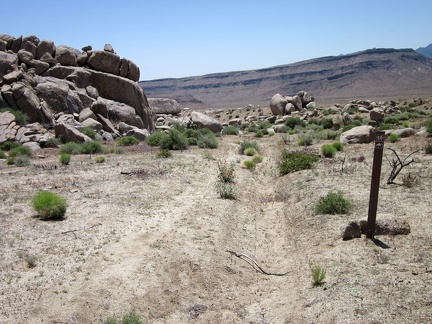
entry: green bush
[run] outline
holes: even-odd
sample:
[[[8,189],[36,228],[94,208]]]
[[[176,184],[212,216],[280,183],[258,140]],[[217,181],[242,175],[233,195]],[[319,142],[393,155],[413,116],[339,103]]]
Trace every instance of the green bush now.
[[[14,163],[15,158],[13,157],[9,157],[11,156],[7,157],[6,162],[7,165],[13,165]]]
[[[63,219],[67,207],[66,200],[58,195],[49,191],[40,191],[34,195],[31,199],[31,204],[32,206],[38,214],[41,219]]]
[[[130,146],[139,144],[139,140],[136,137],[132,136],[124,136],[122,137],[116,141],[116,144],[119,146]]]
[[[307,169],[311,169],[314,165],[319,159],[319,156],[314,154],[299,152],[290,152],[286,150],[283,150],[280,159],[278,167],[279,167],[280,175],[285,175],[294,172]]]
[[[95,162],[98,163],[104,163],[106,159],[105,158],[104,156],[98,156],[97,158],[96,156]]]
[[[325,268],[319,266],[311,265],[310,264],[310,268],[312,281],[313,286],[318,286],[322,284],[323,283],[326,276],[326,272]]]
[[[80,129],[80,132],[89,137],[93,140],[95,139],[97,132],[93,128],[89,127],[84,127]]]
[[[428,154],[432,154],[432,144],[428,144],[425,148],[425,153]]]
[[[60,143],[59,139],[53,137],[51,138],[50,138],[46,141],[41,143],[44,148],[54,148],[59,146],[60,144]]]
[[[91,154],[103,152],[103,147],[101,143],[97,141],[87,141],[80,144],[80,153],[83,154]]]
[[[146,138],[145,142],[149,145],[152,146],[160,146],[161,142],[166,138],[168,137],[168,134],[162,131],[158,130],[157,130]]]
[[[264,135],[264,134],[263,130],[259,130],[255,133],[254,137],[258,138],[262,138]]]
[[[119,320],[114,317],[109,318],[102,323],[107,324],[143,324],[144,322],[140,315],[134,310],[132,310],[127,313],[123,315],[121,319]]]
[[[255,169],[256,167],[256,163],[251,160],[244,160],[243,163],[242,163],[245,168],[250,169]]]
[[[394,143],[398,141],[399,140],[399,136],[396,134],[391,134],[388,136],[388,140],[392,143]]]
[[[343,151],[343,143],[339,142],[341,141],[337,141],[333,143],[332,142],[332,146],[338,151]]]
[[[389,130],[394,128],[393,125],[384,123],[380,124],[376,127],[377,132],[378,131],[382,131]]]
[[[225,135],[237,135],[239,134],[239,130],[236,127],[232,126],[228,126],[226,127],[222,130],[222,134]]]
[[[60,153],[75,154],[80,154],[81,148],[80,144],[75,142],[69,142],[64,144],[63,144],[60,149]]]
[[[325,144],[321,146],[321,150],[324,157],[330,158],[334,158],[335,155],[337,150],[336,149],[333,145],[329,144]]]
[[[0,152],[0,159],[6,159],[6,155],[1,149]]]
[[[324,129],[331,129],[333,126],[333,119],[329,118],[324,118],[321,123],[321,125],[322,125]]]
[[[172,156],[172,152],[170,150],[166,149],[161,149],[157,152],[156,157],[161,158],[168,158]]]
[[[258,144],[255,142],[254,142],[245,141],[240,143],[240,154],[245,154],[245,150],[249,148],[252,148],[255,149],[259,154],[260,150]]]
[[[308,134],[300,134],[298,138],[298,145],[301,146],[308,146],[312,144],[313,140],[312,136]]]
[[[394,124],[398,125],[399,123],[399,119],[394,116],[388,116],[384,118],[384,123],[387,124]]]
[[[2,108],[1,110],[0,108],[0,112],[8,112],[12,113],[15,117],[15,122],[20,126],[25,126],[28,122],[28,116],[24,113],[22,111],[11,108]]]
[[[304,121],[297,117],[289,117],[291,118],[287,118],[286,122],[285,120],[285,125],[289,127],[290,129],[294,129],[296,125],[297,126],[304,127],[306,126],[306,123]]]
[[[31,157],[32,153],[31,149],[30,148],[25,146],[20,145],[13,148],[9,151],[9,157],[24,156]]]
[[[163,138],[159,146],[160,146],[161,149],[176,150],[183,150],[187,149],[188,143],[188,141],[186,137],[178,130],[174,128],[173,128],[168,131],[168,136]]]
[[[60,154],[59,161],[62,165],[69,165],[71,158],[71,154],[65,152],[61,152]]]
[[[30,163],[30,158],[26,155],[18,155],[16,156],[15,156],[13,161],[16,166],[21,167],[28,166]]]
[[[252,161],[256,163],[260,163],[262,162],[264,158],[263,156],[259,154],[256,154],[252,156]]]
[[[218,143],[215,134],[211,132],[207,133],[204,133],[198,141],[198,147],[203,148],[205,148],[214,149],[218,147]]]
[[[320,198],[314,208],[315,214],[344,214],[348,213],[349,209],[351,208],[351,204],[344,196],[343,191],[337,191],[335,192],[331,192],[324,196]]]
[[[256,149],[252,147],[249,147],[244,150],[244,154],[248,156],[253,156],[259,153],[257,151]]]
[[[17,147],[21,146],[22,145],[18,142],[10,141],[5,141],[0,145],[0,149],[5,151],[9,151],[14,148]]]
[[[198,140],[194,137],[189,137],[187,138],[188,144],[188,145],[195,146],[199,145],[198,144]]]
[[[432,135],[432,119],[427,121],[425,126],[426,128],[427,133],[430,135]]]

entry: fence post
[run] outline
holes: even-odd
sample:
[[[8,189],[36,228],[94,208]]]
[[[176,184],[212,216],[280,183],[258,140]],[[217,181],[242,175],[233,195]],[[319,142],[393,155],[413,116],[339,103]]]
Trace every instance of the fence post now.
[[[373,239],[375,232],[376,218],[378,199],[380,180],[382,161],[384,144],[385,134],[384,132],[378,131],[376,134],[374,153],[373,161],[372,174],[371,184],[369,205],[367,226],[366,237]]]

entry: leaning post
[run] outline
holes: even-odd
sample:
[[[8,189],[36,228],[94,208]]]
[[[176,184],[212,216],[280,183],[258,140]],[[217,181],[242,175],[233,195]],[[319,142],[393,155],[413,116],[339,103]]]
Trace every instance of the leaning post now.
[[[367,228],[366,233],[366,237],[372,239],[374,238],[375,230],[378,199],[380,180],[382,161],[384,144],[385,134],[384,132],[378,131],[376,134],[374,153],[373,162],[371,184],[369,205],[368,216]]]

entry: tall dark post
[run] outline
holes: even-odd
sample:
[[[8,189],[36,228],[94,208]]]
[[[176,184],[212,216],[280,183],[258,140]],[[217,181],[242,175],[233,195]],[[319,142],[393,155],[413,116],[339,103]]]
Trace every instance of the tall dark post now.
[[[383,153],[385,134],[384,132],[377,132],[376,135],[373,163],[371,184],[369,205],[368,218],[366,237],[372,239],[374,238],[375,230],[376,218],[378,199],[380,180],[381,169]]]

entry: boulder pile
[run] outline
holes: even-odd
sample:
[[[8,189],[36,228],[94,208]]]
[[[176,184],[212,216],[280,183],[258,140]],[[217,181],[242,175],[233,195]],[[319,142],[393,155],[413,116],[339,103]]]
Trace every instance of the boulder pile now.
[[[67,136],[66,128],[92,127],[103,135],[104,132],[115,136],[123,134],[119,126],[121,122],[122,129],[130,129],[144,130],[148,133],[155,130],[154,120],[155,115],[142,89],[137,82],[140,76],[139,68],[135,63],[116,54],[111,45],[106,44],[103,50],[92,50],[92,46],[84,46],[81,51],[64,45],[57,46],[50,40],[40,40],[35,35],[17,38],[4,34],[0,34],[0,108],[11,108],[22,112],[27,115],[29,124],[38,123],[44,130],[55,130],[55,136]],[[7,135],[0,132],[0,142],[6,139],[13,140],[9,131]],[[2,120],[2,132],[7,121]],[[11,118],[7,115],[1,118]]]
[[[297,95],[291,96],[283,96],[280,94],[275,94],[271,99],[270,106],[271,112],[275,115],[282,115],[291,114],[292,112],[299,111],[306,107],[311,108],[316,108],[314,99],[308,92],[304,91],[298,91]]]

